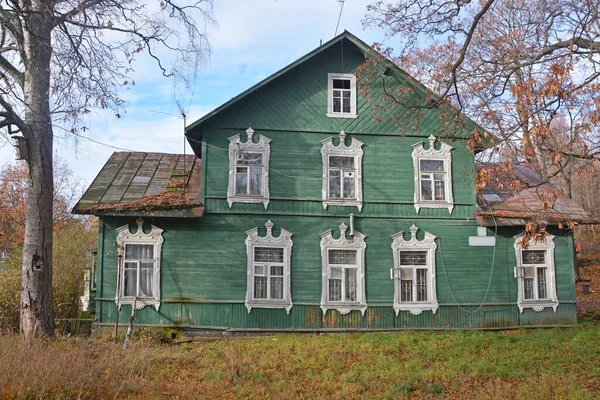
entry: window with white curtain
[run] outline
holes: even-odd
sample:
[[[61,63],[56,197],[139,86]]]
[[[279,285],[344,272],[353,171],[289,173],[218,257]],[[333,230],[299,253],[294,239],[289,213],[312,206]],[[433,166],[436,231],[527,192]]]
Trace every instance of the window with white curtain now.
[[[454,206],[451,169],[452,163],[452,158],[451,153],[452,147],[446,143],[441,142],[438,149],[436,149],[436,138],[432,135],[428,138],[429,142],[429,146],[426,150],[422,142],[414,144],[412,153],[414,172],[414,181],[415,185],[414,194],[414,206],[417,212],[422,208],[447,208],[451,214]]]
[[[325,314],[330,309],[336,310],[342,314],[346,314],[354,310],[359,310],[364,316],[367,306],[365,292],[365,235],[357,231],[347,235],[347,226],[343,223],[339,226],[340,234],[338,239],[333,238],[331,228],[321,234],[322,278],[322,289],[321,308]]]
[[[234,202],[255,203],[263,203],[266,210],[269,202],[269,172],[270,144],[271,140],[260,134],[257,141],[254,140],[254,131],[251,127],[246,130],[247,137],[247,141],[242,141],[240,135],[235,135],[229,138],[229,176],[228,199],[229,208]]]
[[[138,227],[135,233],[130,232],[129,225],[125,225],[117,229],[117,242],[119,250],[119,282],[116,299],[119,304],[135,304],[137,308],[142,308],[147,305],[153,305],[158,309],[160,302],[160,262],[163,239],[162,234],[163,230],[151,224],[149,232],[144,232],[143,225],[143,219],[139,218],[136,222]]]
[[[555,278],[554,249],[554,236],[546,233],[543,240],[539,241],[531,240],[524,245],[522,241],[524,240],[524,234],[515,235],[515,247],[517,262],[517,266],[515,269],[515,276],[518,280],[518,306],[521,313],[526,308],[530,308],[537,312],[541,312],[547,307],[552,307],[555,312],[558,305]]]
[[[362,208],[362,158],[364,153],[362,149],[363,143],[354,138],[350,139],[350,144],[346,146],[346,134],[342,130],[339,135],[339,142],[337,146],[333,143],[333,137],[326,139],[321,142],[322,146],[321,150],[323,167],[323,181],[322,192],[323,206],[326,210],[329,205],[344,206],[356,206],[360,212]]]
[[[254,308],[284,308],[288,314],[292,307],[291,288],[291,254],[293,243],[291,238],[294,234],[282,228],[278,236],[273,236],[273,229],[274,225],[270,220],[265,223],[266,232],[265,236],[260,236],[257,227],[246,232],[247,260],[247,291],[245,304],[249,313]]]
[[[401,311],[408,311],[414,315],[418,315],[425,311],[431,311],[435,314],[438,308],[436,285],[435,253],[437,246],[435,242],[436,236],[428,232],[424,232],[424,236],[422,240],[417,239],[418,228],[413,224],[410,228],[410,239],[405,239],[403,231],[392,236],[392,245],[394,261],[394,267],[390,272],[390,276],[394,281],[395,292],[394,299],[394,309],[397,315]]]

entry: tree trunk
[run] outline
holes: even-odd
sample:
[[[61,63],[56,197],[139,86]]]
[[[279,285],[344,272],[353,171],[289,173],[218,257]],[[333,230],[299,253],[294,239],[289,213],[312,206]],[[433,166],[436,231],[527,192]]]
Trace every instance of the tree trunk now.
[[[25,12],[24,47],[27,66],[24,79],[24,121],[28,127],[23,133],[27,139],[28,149],[29,182],[23,255],[21,303],[21,339],[28,341],[35,337],[54,335],[54,327],[52,280],[52,248],[53,152],[53,135],[49,102],[50,86],[51,34],[51,12],[43,0],[30,0],[21,2]]]

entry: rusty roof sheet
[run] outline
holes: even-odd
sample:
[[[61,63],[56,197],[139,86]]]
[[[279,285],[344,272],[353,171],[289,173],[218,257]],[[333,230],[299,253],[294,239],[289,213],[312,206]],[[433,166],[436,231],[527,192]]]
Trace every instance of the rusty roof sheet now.
[[[193,209],[193,214],[201,215],[199,196],[201,160],[192,155],[134,152],[114,152],[72,211],[76,214],[84,214],[105,215],[124,214],[135,215],[142,213],[146,215],[161,211],[164,216],[164,211],[187,210]]]
[[[541,176],[532,168],[524,164],[481,163],[477,165],[477,174],[487,173],[486,186],[480,189],[477,198],[478,204],[476,216],[479,223],[483,225],[524,225],[531,219],[540,220],[550,224],[567,223],[571,221],[579,223],[597,223],[588,212],[550,183],[543,180]]]

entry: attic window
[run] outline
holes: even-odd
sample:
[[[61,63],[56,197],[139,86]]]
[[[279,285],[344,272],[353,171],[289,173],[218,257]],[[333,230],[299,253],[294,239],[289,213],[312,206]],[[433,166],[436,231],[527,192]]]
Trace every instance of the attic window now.
[[[356,77],[352,74],[338,74],[330,73],[328,76],[328,101],[327,116],[337,118],[357,118],[356,99]]]

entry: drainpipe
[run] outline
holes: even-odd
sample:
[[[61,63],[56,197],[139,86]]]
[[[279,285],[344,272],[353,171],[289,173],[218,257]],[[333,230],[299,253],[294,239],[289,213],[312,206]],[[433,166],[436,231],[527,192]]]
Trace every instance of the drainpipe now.
[[[352,212],[350,215],[350,230],[349,234],[350,236],[354,236],[354,215]]]

